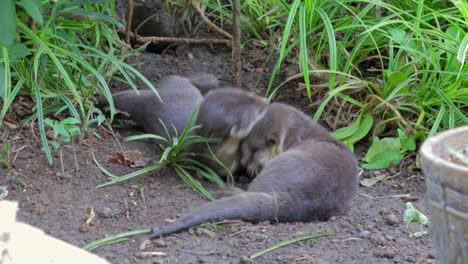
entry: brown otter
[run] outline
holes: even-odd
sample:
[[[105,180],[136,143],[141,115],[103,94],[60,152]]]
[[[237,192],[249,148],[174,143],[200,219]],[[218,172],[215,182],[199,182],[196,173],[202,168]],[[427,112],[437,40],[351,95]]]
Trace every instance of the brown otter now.
[[[219,160],[231,171],[235,171],[239,164],[240,160],[240,143],[250,132],[254,126],[264,115],[269,105],[265,98],[258,96],[253,93],[244,91],[237,88],[230,88],[228,87],[210,91],[205,97],[200,106],[197,118],[196,124],[202,126],[195,131],[199,136],[222,139],[221,143],[210,144],[211,150]],[[229,172],[224,169],[222,165],[210,158],[204,158],[210,153],[208,148],[200,143],[193,152],[198,153],[199,159],[209,166],[222,176],[226,176]]]
[[[151,238],[167,235],[207,221],[216,221],[230,219],[240,219],[251,222],[272,221],[284,222],[324,220],[331,216],[341,214],[349,205],[357,190],[358,178],[358,166],[353,154],[340,142],[335,139],[323,128],[295,108],[282,104],[273,104],[260,121],[256,123],[249,135],[243,140],[241,153],[258,160],[247,162],[243,159],[245,164],[254,168],[265,166],[258,176],[254,179],[245,192],[233,191],[227,194],[232,196],[209,202],[198,207],[183,216],[174,223],[160,228],[153,228]]]
[[[199,73],[195,74],[191,74],[186,77],[175,75],[164,76],[156,85],[157,90],[162,100],[159,100],[151,90],[140,90],[138,95],[134,90],[127,90],[113,94],[113,100],[116,109],[128,113],[133,121],[139,126],[143,127],[146,132],[163,136],[167,136],[164,127],[159,120],[165,124],[171,137],[175,136],[174,128],[180,133],[184,128],[189,120],[191,115],[195,108],[199,105],[203,98],[202,94],[218,87],[219,83],[218,79],[210,74]],[[99,105],[107,105],[102,100]]]

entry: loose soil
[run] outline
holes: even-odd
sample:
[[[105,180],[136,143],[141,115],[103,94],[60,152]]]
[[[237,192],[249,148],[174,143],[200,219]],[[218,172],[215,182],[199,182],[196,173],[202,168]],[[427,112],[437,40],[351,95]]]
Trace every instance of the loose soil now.
[[[420,211],[427,214],[427,205],[424,199],[424,179],[419,170],[411,170],[414,161],[409,161],[400,168],[374,172],[364,172],[360,178],[387,175],[387,179],[367,188],[361,186],[358,193],[346,215],[333,218],[326,222],[277,224],[261,223],[257,224],[239,223],[229,226],[224,230],[217,230],[210,227],[194,228],[190,231],[175,234],[158,241],[146,243],[147,235],[134,236],[128,241],[96,249],[95,253],[114,263],[249,263],[247,256],[283,241],[321,231],[334,232],[334,236],[320,238],[313,243],[304,241],[281,248],[255,259],[255,263],[433,263],[430,238],[411,236],[421,228],[416,225],[405,225],[402,219],[406,201],[410,199]],[[99,189],[95,186],[109,179],[93,163],[92,152],[106,168],[120,176],[136,169],[108,162],[107,157],[121,150],[116,138],[120,141],[126,135],[138,133],[134,131],[116,130],[117,138],[101,132],[102,140],[88,134],[81,144],[63,146],[65,175],[62,175],[59,154],[55,154],[53,167],[49,167],[38,138],[24,133],[14,143],[15,169],[1,169],[0,186],[7,186],[9,193],[6,199],[19,201],[20,207],[17,219],[43,229],[46,233],[80,247],[103,237],[127,231],[164,225],[189,209],[207,201],[202,197],[186,186],[171,169],[162,169],[124,183]],[[148,78],[155,82],[164,75],[191,71],[202,71],[214,73],[227,85],[230,81],[229,50],[221,47],[194,47],[182,46],[168,54],[144,54],[135,62]],[[259,50],[244,52],[244,88],[253,90],[261,70],[268,72],[269,67],[263,68],[265,55]],[[140,142],[122,143],[123,149],[133,158],[151,160],[156,153],[150,143]],[[314,112],[302,93],[289,86],[288,92],[283,92],[277,97],[310,113]],[[257,91],[262,94],[265,90],[267,79],[264,75],[259,83]],[[95,211],[95,216],[89,225],[85,223],[90,210]],[[162,252],[164,256],[145,256],[142,252]],[[24,181],[28,186],[22,185],[15,175]],[[206,184],[209,189],[215,189],[214,185]],[[117,85],[114,89],[126,89]]]

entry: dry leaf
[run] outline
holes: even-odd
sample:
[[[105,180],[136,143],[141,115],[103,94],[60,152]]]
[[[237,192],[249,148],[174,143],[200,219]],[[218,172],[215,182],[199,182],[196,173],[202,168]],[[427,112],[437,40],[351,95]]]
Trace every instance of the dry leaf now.
[[[370,187],[383,180],[388,176],[384,175],[381,175],[371,178],[365,178],[360,181],[360,184],[365,187]]]
[[[118,152],[113,155],[108,157],[108,161],[112,163],[116,163],[128,166],[134,166],[134,164],[135,162],[131,160],[124,156],[124,154],[120,152]]]

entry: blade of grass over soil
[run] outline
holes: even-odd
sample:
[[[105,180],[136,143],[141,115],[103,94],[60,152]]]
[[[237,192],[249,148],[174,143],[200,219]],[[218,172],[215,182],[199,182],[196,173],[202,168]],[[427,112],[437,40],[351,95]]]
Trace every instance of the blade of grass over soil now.
[[[311,235],[303,236],[288,240],[277,244],[266,249],[253,254],[249,258],[252,260],[259,257],[278,249],[285,246],[302,241],[307,240],[311,242],[314,242],[317,238],[329,236],[333,236],[335,234],[333,233],[326,232],[322,231],[320,231]]]
[[[194,144],[204,144],[217,141],[209,138],[203,138],[192,134],[192,132],[199,127],[194,125],[198,111],[197,107],[193,112],[188,122],[180,134],[174,129],[176,136],[172,137],[167,129],[167,126],[160,120],[161,124],[165,129],[166,133],[166,137],[159,135],[147,134],[128,137],[126,141],[134,140],[151,139],[155,139],[162,142],[156,146],[160,154],[155,159],[156,163],[142,169],[120,176],[115,175],[102,166],[97,160],[93,154],[94,161],[101,171],[110,177],[110,180],[96,187],[99,188],[123,182],[161,168],[162,167],[170,167],[174,168],[177,175],[189,186],[203,196],[210,200],[214,199],[213,195],[203,187],[202,183],[193,177],[190,173],[196,173],[221,187],[225,186],[224,182],[215,172],[205,165],[195,159],[196,153],[189,153],[189,147]]]
[[[117,35],[117,27],[123,24],[115,18],[115,1],[94,0],[90,1],[8,1],[1,5],[9,7],[1,10],[16,10],[16,15],[11,17],[15,12],[8,12],[8,16],[2,16],[0,28],[8,30],[7,35],[0,37],[0,98],[3,103],[0,114],[0,126],[18,95],[34,98],[31,108],[35,110],[32,114],[24,119],[24,123],[37,122],[41,136],[41,140],[49,162],[53,162],[51,152],[44,134],[42,121],[53,114],[57,118],[66,118],[72,116],[80,120],[81,124],[89,124],[95,117],[94,96],[100,92],[109,102],[111,121],[115,112],[109,86],[109,82],[119,82],[138,90],[136,80],[139,79],[158,96],[156,89],[146,78],[133,67],[124,61],[146,47],[144,46],[136,50],[129,49]]]
[[[91,251],[95,250],[101,247],[110,245],[122,242],[127,241],[129,237],[141,234],[149,233],[151,232],[151,228],[145,228],[147,229],[142,229],[126,232],[121,233],[101,239],[90,243],[84,246],[83,249]]]

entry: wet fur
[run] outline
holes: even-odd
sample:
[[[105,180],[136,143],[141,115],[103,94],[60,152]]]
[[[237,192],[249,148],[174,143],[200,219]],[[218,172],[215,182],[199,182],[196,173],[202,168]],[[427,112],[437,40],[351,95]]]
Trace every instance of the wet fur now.
[[[298,110],[287,105],[279,104],[274,104],[263,117],[254,127],[251,132],[243,141],[250,143],[243,145],[245,149],[252,142],[271,142],[258,144],[258,149],[248,150],[254,157],[257,151],[263,152],[271,150],[275,145],[282,150],[272,156],[258,176],[254,179],[245,192],[235,190],[224,192],[224,198],[203,204],[184,215],[174,223],[163,227],[153,229],[152,238],[166,235],[186,229],[194,225],[209,221],[217,221],[231,219],[239,219],[251,222],[272,221],[285,222],[325,220],[331,216],[342,214],[349,205],[356,192],[358,183],[358,166],[353,154],[341,143],[332,137],[328,132]]]

